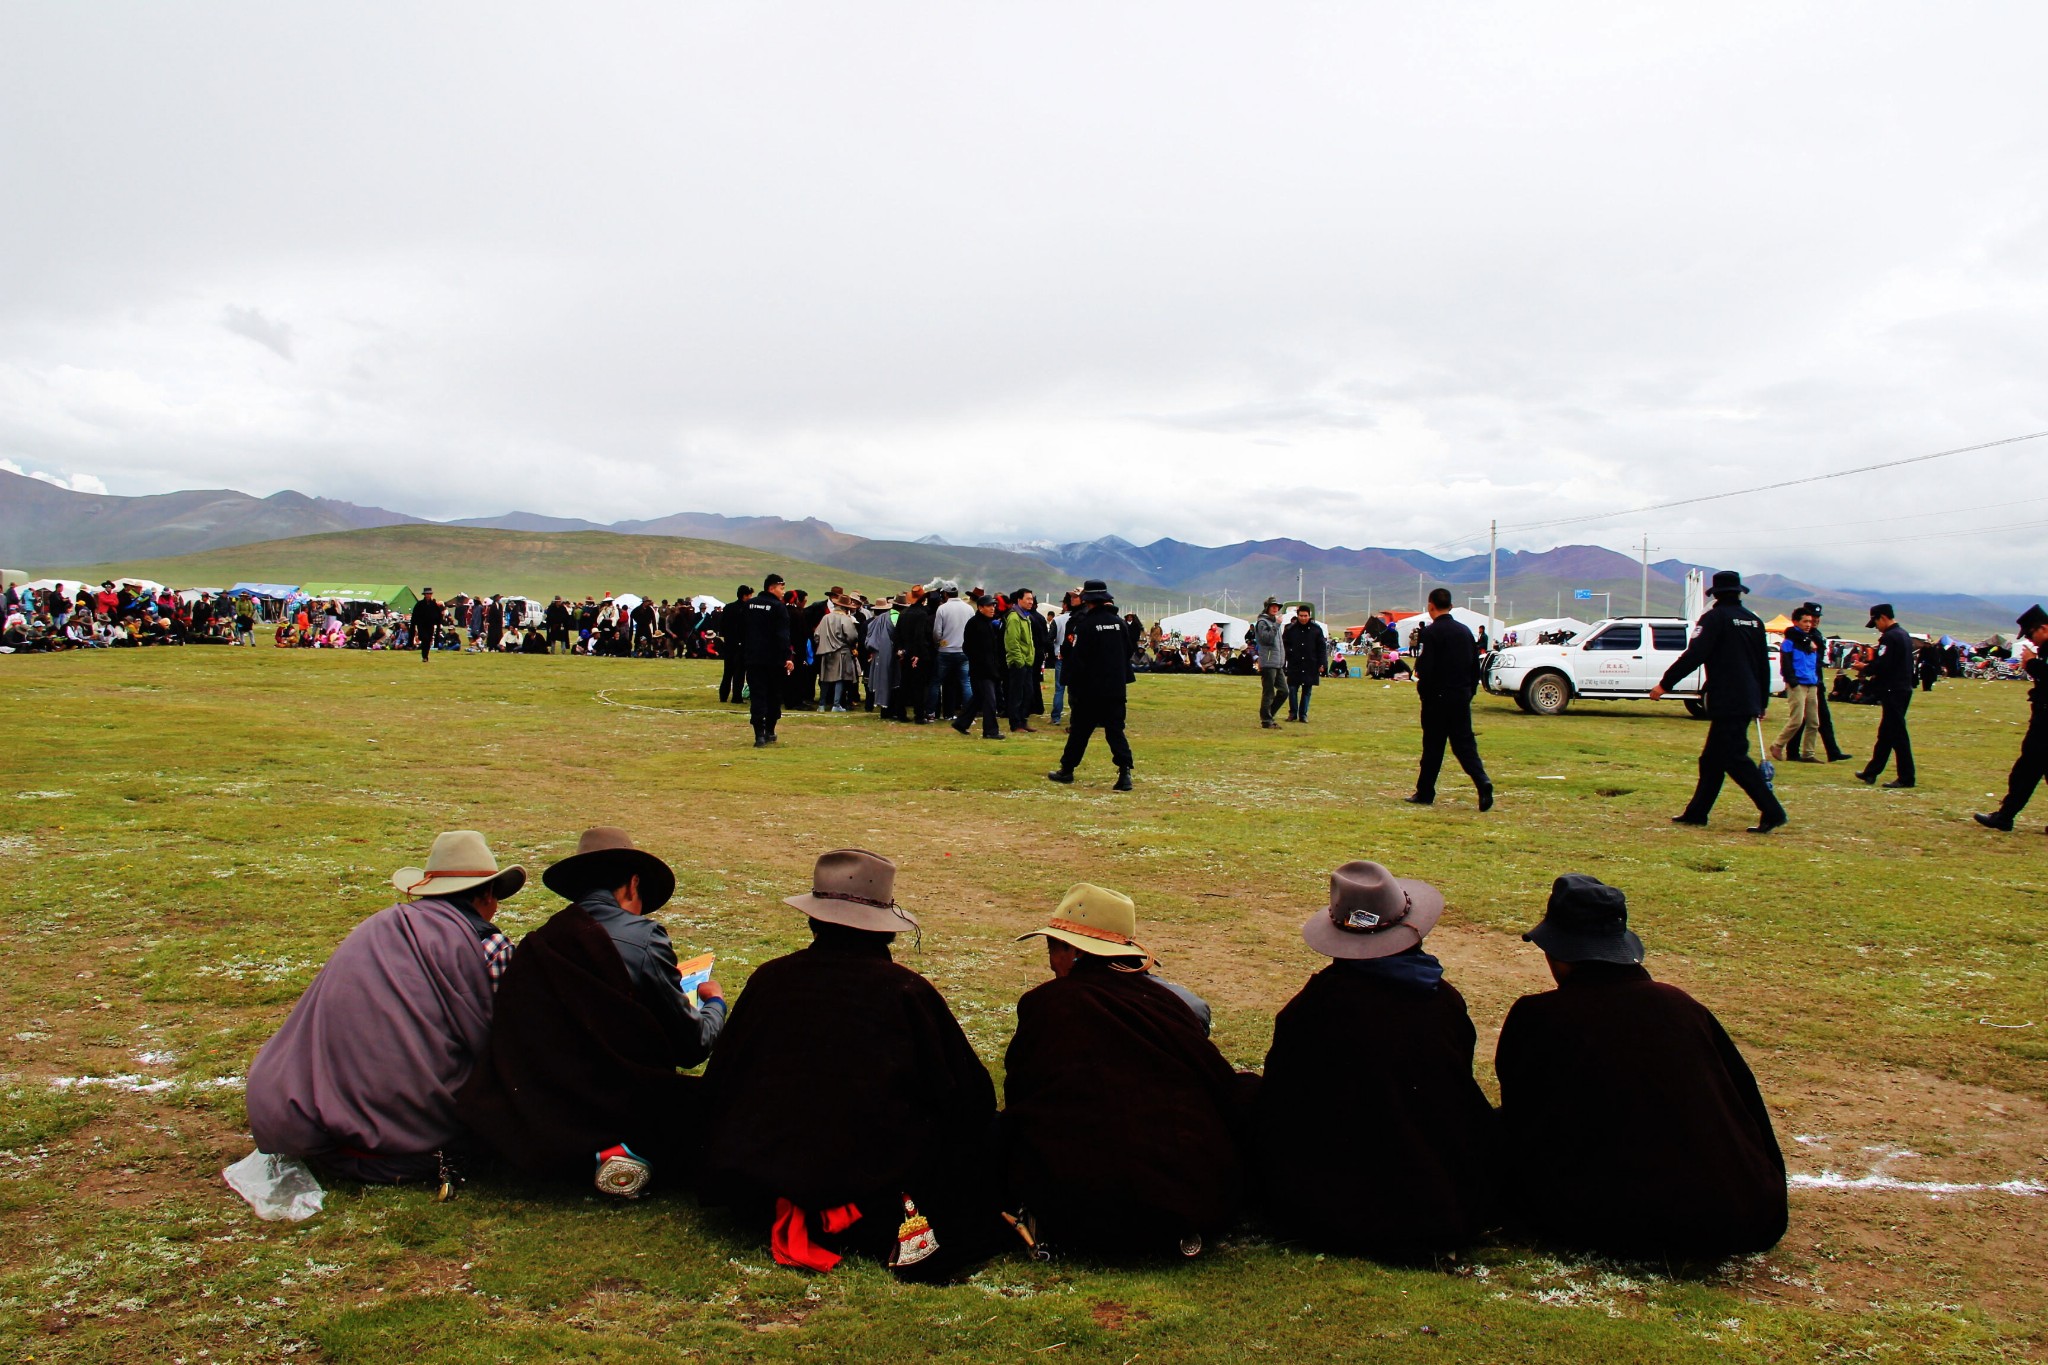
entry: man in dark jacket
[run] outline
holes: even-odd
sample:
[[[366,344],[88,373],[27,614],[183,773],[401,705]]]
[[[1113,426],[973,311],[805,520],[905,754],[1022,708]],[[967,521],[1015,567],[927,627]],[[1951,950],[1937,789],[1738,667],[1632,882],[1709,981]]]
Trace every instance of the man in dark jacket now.
[[[972,686],[972,696],[953,723],[953,729],[964,735],[970,731],[976,713],[982,717],[984,739],[1005,739],[999,724],[996,681],[1006,673],[1002,628],[995,618],[997,598],[988,594],[975,603],[975,614],[964,624],[963,652]]]
[[[2016,621],[2022,635],[2035,649],[2025,662],[2025,670],[2034,683],[2030,693],[2030,717],[2019,755],[2009,775],[2006,796],[1997,811],[1991,814],[1976,813],[1972,818],[1987,828],[2010,832],[2017,818],[2048,771],[2048,661],[2040,651],[2048,642],[2048,612],[2036,603]]]
[[[1249,641],[1257,655],[1261,685],[1259,716],[1262,728],[1278,728],[1277,714],[1281,701],[1287,697],[1287,648],[1284,637],[1284,624],[1281,618],[1282,605],[1277,598],[1269,597],[1263,604],[1260,616],[1255,619],[1249,632]]]
[[[1478,752],[1471,717],[1471,703],[1478,686],[1478,646],[1470,630],[1453,616],[1451,592],[1440,587],[1430,592],[1426,608],[1431,621],[1419,631],[1415,665],[1423,744],[1416,792],[1406,799],[1412,804],[1430,805],[1434,800],[1446,744],[1476,788],[1480,812],[1492,809],[1494,790]]]
[[[438,629],[446,618],[445,606],[435,598],[433,588],[425,587],[409,615],[414,642],[420,647],[423,662],[429,661]]]
[[[560,596],[556,595],[545,611],[546,643],[548,653],[553,654],[558,644],[565,653],[569,651],[569,632],[571,619],[569,608]]]
[[[1543,948],[1558,989],[1519,999],[1501,1027],[1496,1058],[1508,1194],[1533,1233],[1547,1240],[1612,1256],[1714,1258],[1766,1250],[1782,1237],[1787,1227],[1786,1166],[1750,1068],[1711,1012],[1676,987],[1654,981],[1642,967],[1643,944],[1626,926],[1625,895],[1589,876],[1571,873],[1555,881],[1544,920],[1523,937]]]
[[[1184,997],[1146,970],[1151,957],[1135,940],[1136,912],[1128,896],[1084,883],[1069,890],[1047,927],[1021,937],[1045,937],[1054,978],[1026,993],[1017,1004],[1017,1029],[1007,1052],[1002,1144],[1009,1199],[1028,1214],[1036,1236],[1065,1247],[1162,1251],[1177,1244],[1184,1255],[1199,1255],[1204,1235],[1228,1226],[1241,1201],[1244,1172],[1240,1148],[1258,1082],[1235,1074]]]
[[[1082,593],[1082,607],[1070,617],[1062,650],[1063,676],[1073,714],[1059,769],[1047,775],[1050,780],[1069,785],[1096,728],[1103,730],[1119,775],[1113,790],[1130,791],[1134,759],[1125,735],[1126,689],[1131,676],[1130,660],[1136,642],[1132,631],[1117,613],[1112,596],[1103,580],[1087,580]]]
[[[795,668],[791,647],[791,620],[783,601],[784,581],[781,575],[771,573],[765,578],[762,591],[746,602],[743,649],[746,666],[746,679],[756,748],[778,741],[775,730],[781,716],[784,684]]]
[[[664,927],[645,917],[662,909],[674,892],[674,874],[662,860],[636,847],[624,830],[599,826],[583,833],[576,853],[543,873],[544,885],[572,902],[522,941],[499,987],[491,1045],[458,1099],[462,1120],[513,1165],[533,1176],[588,1179],[595,1162],[598,1189],[633,1198],[644,1187],[654,1168],[687,1159],[695,1145],[694,1083],[677,1072],[704,1063],[720,1035],[727,1007],[715,980],[698,984],[699,1007],[683,992],[676,955]]]
[[[1453,1249],[1471,1242],[1493,1225],[1497,1161],[1495,1113],[1472,1075],[1476,1033],[1463,999],[1421,942],[1440,917],[1445,898],[1425,882],[1396,879],[1380,864],[1360,860],[1341,867],[1331,877],[1329,906],[1309,919],[1301,933],[1309,947],[1331,959],[1278,1014],[1258,1094],[1255,1182],[1272,1217],[1289,1232],[1335,1250],[1405,1254]],[[1327,1162],[1315,1155],[1359,1141],[1360,1162]]]
[[[1765,714],[1770,694],[1768,646],[1762,620],[1743,606],[1740,598],[1749,591],[1736,571],[1717,571],[1710,584],[1715,605],[1696,622],[1689,645],[1649,693],[1652,699],[1660,698],[1680,680],[1704,666],[1706,673],[1703,696],[1710,727],[1698,763],[1698,779],[1693,798],[1673,823],[1704,826],[1725,778],[1732,778],[1757,806],[1760,819],[1748,832],[1762,834],[1782,826],[1788,818],[1749,751],[1749,728]]]
[[[905,603],[898,613],[894,630],[894,646],[898,662],[895,691],[901,698],[897,710],[919,725],[928,723],[928,691],[935,670],[936,647],[932,612],[923,586],[913,584],[907,591]]]
[[[737,588],[735,598],[720,610],[718,630],[719,649],[722,665],[718,696],[720,701],[738,704],[744,700],[746,689],[746,667],[744,643],[748,602],[753,595],[752,586],[740,583]]]
[[[1000,1225],[987,1145],[996,1107],[993,1083],[939,992],[919,974],[892,961],[889,946],[899,930],[918,931],[918,921],[893,901],[894,863],[873,853],[845,848],[819,857],[810,894],[787,899],[811,920],[812,945],[759,966],[748,981],[704,1079],[710,1110],[702,1177],[703,1196],[768,1221],[776,1261],[825,1272],[847,1251],[869,1254],[901,1271],[933,1272],[984,1252]]]
[[[1328,672],[1329,648],[1327,637],[1322,628],[1313,618],[1313,610],[1307,603],[1296,606],[1294,619],[1282,631],[1289,722],[1306,723],[1312,694],[1320,678]]]
[[[1874,785],[1895,753],[1898,769],[1894,780],[1884,783],[1886,788],[1905,789],[1916,786],[1916,770],[1905,719],[1917,681],[1915,643],[1899,623],[1889,602],[1873,606],[1866,626],[1880,632],[1873,662],[1867,674],[1882,708],[1875,746],[1868,764],[1855,775],[1863,782]]]

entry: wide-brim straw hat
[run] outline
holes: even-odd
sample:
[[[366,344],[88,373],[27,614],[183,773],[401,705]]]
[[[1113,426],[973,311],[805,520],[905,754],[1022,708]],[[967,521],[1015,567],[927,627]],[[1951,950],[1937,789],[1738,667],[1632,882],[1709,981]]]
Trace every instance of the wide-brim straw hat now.
[[[1356,960],[1388,957],[1417,946],[1440,919],[1445,903],[1443,893],[1425,882],[1395,877],[1385,866],[1369,860],[1348,862],[1330,874],[1330,904],[1303,924],[1302,939],[1313,950],[1331,958]]]
[[[919,921],[895,902],[893,888],[896,869],[894,863],[884,856],[864,850],[847,848],[828,851],[815,860],[812,891],[784,899],[786,903],[816,920],[867,931],[888,933],[920,929]]]
[[[583,832],[575,854],[550,866],[541,876],[545,887],[573,902],[592,890],[616,890],[638,874],[643,913],[652,913],[664,907],[674,894],[675,878],[672,869],[657,856],[638,848],[624,829],[602,825]]]
[[[490,883],[493,897],[505,900],[522,889],[527,879],[524,867],[517,865],[501,870],[482,833],[466,830],[442,832],[436,836],[424,867],[402,867],[392,875],[393,886],[408,897],[426,897],[462,891]]]
[[[1121,957],[1139,956],[1151,961],[1151,953],[1135,939],[1136,917],[1134,901],[1125,894],[1093,884],[1081,883],[1070,888],[1055,910],[1048,925],[1019,936],[1018,942],[1037,936],[1059,941],[1094,956]]]

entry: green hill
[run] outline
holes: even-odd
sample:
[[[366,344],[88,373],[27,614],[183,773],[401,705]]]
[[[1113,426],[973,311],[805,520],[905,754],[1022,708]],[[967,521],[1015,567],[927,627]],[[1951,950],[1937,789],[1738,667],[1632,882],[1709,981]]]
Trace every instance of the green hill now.
[[[540,533],[415,524],[296,537],[164,558],[35,571],[35,575],[96,582],[118,575],[140,576],[178,587],[226,587],[238,581],[296,584],[309,581],[372,582],[434,587],[444,597],[458,593],[510,593],[538,597],[632,592],[658,598],[704,593],[728,600],[739,582],[758,584],[771,571],[814,594],[834,585],[873,596],[898,591],[905,583],[792,559],[770,552],[704,540],[598,532]]]

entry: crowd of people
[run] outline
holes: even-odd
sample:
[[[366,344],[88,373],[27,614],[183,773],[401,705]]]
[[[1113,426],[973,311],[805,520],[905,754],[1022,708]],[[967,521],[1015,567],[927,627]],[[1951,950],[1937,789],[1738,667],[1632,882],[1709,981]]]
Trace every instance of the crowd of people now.
[[[335,1179],[437,1182],[444,1193],[495,1168],[625,1198],[664,1187],[734,1211],[785,1264],[825,1273],[847,1254],[871,1257],[910,1277],[950,1277],[998,1253],[1192,1256],[1246,1220],[1334,1252],[1401,1257],[1459,1249],[1497,1231],[1618,1257],[1716,1258],[1770,1248],[1787,1228],[1785,1164],[1751,1070],[1708,1008],[1648,973],[1622,890],[1577,873],[1557,878],[1530,941],[1556,985],[1518,1000],[1498,1032],[1498,1109],[1473,1079],[1477,1028],[1426,939],[1446,910],[1441,890],[1365,859],[1337,867],[1300,937],[1323,964],[1279,1011],[1260,1072],[1236,1070],[1211,1041],[1212,1007],[1161,969],[1142,941],[1133,897],[1096,884],[1073,885],[1018,941],[1042,941],[1049,977],[1018,999],[1001,1094],[937,988],[893,958],[898,935],[935,931],[896,899],[897,865],[863,849],[835,849],[817,858],[810,888],[785,902],[809,921],[810,945],[757,967],[733,1004],[705,966],[686,976],[657,914],[675,893],[674,871],[620,829],[598,827],[541,878],[565,904],[515,946],[492,921],[527,880],[472,830],[440,834],[424,863],[393,875],[403,900],[365,920],[344,940],[248,1070],[248,1118],[260,1151],[307,1160]]]

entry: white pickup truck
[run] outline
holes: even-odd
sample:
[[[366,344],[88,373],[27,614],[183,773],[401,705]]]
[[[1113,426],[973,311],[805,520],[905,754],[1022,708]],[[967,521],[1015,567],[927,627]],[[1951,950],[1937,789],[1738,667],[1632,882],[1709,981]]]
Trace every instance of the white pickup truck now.
[[[1644,700],[1689,641],[1691,626],[1681,618],[1625,617],[1600,621],[1567,644],[1519,644],[1500,647],[1487,661],[1483,682],[1488,692],[1513,697],[1523,712],[1551,716],[1563,713],[1574,700]],[[1702,715],[1701,673],[1697,670],[1678,681],[1666,695],[1682,701],[1693,715]],[[1784,684],[1773,656],[1770,671],[1772,694],[1783,695]]]

